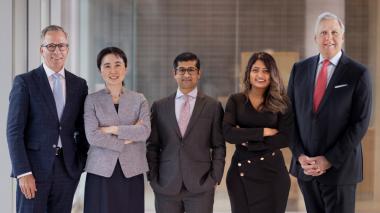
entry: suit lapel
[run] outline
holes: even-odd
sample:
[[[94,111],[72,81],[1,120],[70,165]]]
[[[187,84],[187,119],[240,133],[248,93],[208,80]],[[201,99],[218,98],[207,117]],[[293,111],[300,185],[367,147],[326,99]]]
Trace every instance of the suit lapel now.
[[[190,118],[190,120],[184,135],[184,139],[187,136],[195,124],[199,117],[203,109],[206,102],[204,95],[202,93],[198,92],[198,93],[195,104],[192,114]]]
[[[307,91],[310,91],[310,93],[306,93],[306,94],[310,94],[308,102],[312,113],[313,111],[313,102],[314,94],[315,82],[318,65],[319,58],[320,57],[316,56],[312,59],[312,62],[308,64],[307,70],[313,70],[313,72],[307,72],[308,74],[308,86]]]
[[[344,54],[342,54],[341,58],[339,61],[329,82],[324,95],[322,99],[319,107],[317,111],[317,113],[323,108],[334,89],[334,86],[344,75],[346,60],[346,58]]]
[[[76,105],[71,102],[73,102],[73,98],[76,94],[75,93],[75,88],[71,87],[73,86],[72,80],[73,80],[71,75],[70,74],[66,69],[65,71],[65,83],[66,93],[64,110],[63,110],[61,119],[61,123],[63,123],[69,113],[70,107],[68,106],[72,106]]]
[[[38,70],[37,69],[36,76],[36,83],[38,86],[46,103],[46,107],[47,106],[49,110],[48,110],[52,115],[52,117],[56,118],[58,121],[58,116],[57,112],[54,98],[51,87],[50,86],[45,70],[44,71],[42,64]]]
[[[166,102],[166,106],[168,118],[169,121],[175,129],[175,131],[179,138],[182,138],[179,127],[176,117],[175,112],[175,101],[176,93],[172,94],[174,95],[169,96]]]

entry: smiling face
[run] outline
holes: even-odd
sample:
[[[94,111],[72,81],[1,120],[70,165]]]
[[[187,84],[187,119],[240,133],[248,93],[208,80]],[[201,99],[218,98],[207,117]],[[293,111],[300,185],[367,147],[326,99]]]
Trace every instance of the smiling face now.
[[[262,89],[266,90],[269,86],[271,81],[270,76],[270,72],[262,60],[257,60],[252,66],[250,71],[249,80],[252,87],[252,89]]]
[[[178,62],[178,66],[177,66],[176,70],[173,71],[174,77],[177,83],[180,90],[185,94],[189,93],[190,92],[196,87],[201,75],[201,71],[196,67],[197,60],[192,60],[194,61],[182,61]]]
[[[319,51],[323,57],[323,58],[330,59],[336,55],[342,48],[342,46],[344,42],[344,34],[337,20],[333,19],[325,19],[325,20],[320,21],[318,29],[315,36],[315,40],[318,46]]]
[[[122,58],[116,55],[111,53],[104,56],[101,63],[100,69],[101,75],[107,86],[108,85],[122,85],[122,83],[126,75],[127,71],[127,69],[125,63]]]
[[[42,47],[41,45],[40,50],[41,55],[44,59],[44,62],[46,66],[53,70],[53,71],[58,72],[63,69],[68,53],[68,47],[63,49],[64,50],[60,50],[60,48],[56,47],[54,51],[49,51],[47,47]],[[50,44],[56,45],[60,44],[63,45],[67,45],[67,38],[64,32],[60,31],[49,31],[45,34],[44,39],[42,45],[52,45]]]

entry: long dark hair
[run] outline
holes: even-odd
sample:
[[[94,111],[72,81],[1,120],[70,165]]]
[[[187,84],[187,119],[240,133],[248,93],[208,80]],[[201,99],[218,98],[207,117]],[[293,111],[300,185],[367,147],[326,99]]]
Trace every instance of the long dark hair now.
[[[286,93],[285,87],[274,59],[271,55],[265,52],[257,52],[252,55],[249,60],[246,69],[244,77],[244,93],[249,100],[248,94],[252,87],[250,80],[250,73],[253,65],[257,60],[261,60],[269,71],[270,73],[270,84],[264,94],[264,101],[259,107],[260,110],[273,112],[274,113],[279,113],[277,112],[285,113],[288,107],[289,103],[289,99]]]

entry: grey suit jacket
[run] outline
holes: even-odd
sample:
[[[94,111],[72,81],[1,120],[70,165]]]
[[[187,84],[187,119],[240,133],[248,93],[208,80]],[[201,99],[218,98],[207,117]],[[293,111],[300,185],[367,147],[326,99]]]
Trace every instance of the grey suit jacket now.
[[[147,101],[143,95],[126,89],[120,98],[119,103],[118,114],[116,111],[110,94],[104,89],[87,96],[85,103],[85,111],[84,115],[86,135],[90,146],[85,170],[90,173],[106,177],[110,177],[114,170],[117,160],[119,160],[123,172],[126,177],[131,177],[148,171],[146,156],[145,140],[149,137],[150,131],[150,119],[149,106]],[[111,126],[113,125],[119,126],[118,135],[106,134],[102,133],[99,129],[101,127]],[[135,141],[130,144],[124,144],[125,140]],[[142,124],[134,125],[138,120],[142,120]]]
[[[222,126],[223,110],[220,103],[213,99],[199,92],[186,132],[182,138],[175,115],[175,94],[156,102],[152,106],[152,133],[148,140],[148,150],[147,154],[150,170],[148,178],[154,191],[161,194],[174,195],[179,193],[183,183],[186,189],[194,193],[204,192],[213,188],[216,184],[220,182],[223,175],[226,151],[224,138],[222,134]]]

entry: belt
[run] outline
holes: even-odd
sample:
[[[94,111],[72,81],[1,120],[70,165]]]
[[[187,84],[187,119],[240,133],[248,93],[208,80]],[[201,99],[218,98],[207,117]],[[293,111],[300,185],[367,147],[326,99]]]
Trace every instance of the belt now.
[[[63,148],[61,147],[55,147],[54,150],[55,148],[55,153],[56,157],[62,157],[63,155]]]

